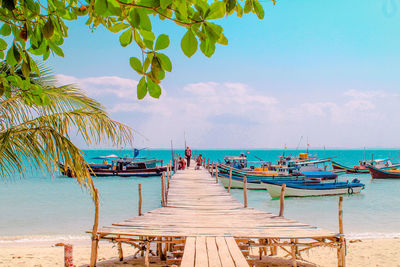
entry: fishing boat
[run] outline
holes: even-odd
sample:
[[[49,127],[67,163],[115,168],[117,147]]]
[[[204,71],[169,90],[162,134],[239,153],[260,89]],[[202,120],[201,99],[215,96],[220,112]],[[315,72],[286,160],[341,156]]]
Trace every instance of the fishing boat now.
[[[264,178],[269,177],[290,177],[294,176],[299,177],[303,177],[305,176],[297,172],[287,171],[283,172],[283,171],[276,170],[272,171],[259,171],[249,170],[239,169],[223,164],[219,164],[217,167],[220,174],[225,174],[229,175],[231,170],[232,170],[232,175],[243,178],[245,176],[249,179],[255,178],[256,179]]]
[[[344,171],[348,173],[368,173],[369,171],[368,167],[366,166],[372,166],[378,169],[384,170],[388,170],[397,169],[400,165],[399,163],[393,163],[388,159],[378,159],[374,160],[367,160],[359,161],[359,165],[358,166],[350,167],[346,166],[334,161],[331,161],[332,167],[334,171]]]
[[[400,170],[386,170],[377,168],[373,166],[369,165],[367,167],[373,179],[400,179]]]
[[[351,194],[359,193],[366,186],[363,184],[359,182],[361,181],[355,179],[351,182],[306,182],[308,181],[300,182],[294,182],[268,181],[262,181],[271,197],[272,198],[279,198],[281,193],[282,185],[286,183],[286,188],[284,194],[285,197],[296,197],[317,196]]]
[[[139,153],[135,148],[134,153],[134,157],[130,158],[126,156],[124,157],[120,157],[116,155],[100,156],[92,159],[99,159],[103,160],[101,164],[91,163],[88,164],[87,167],[89,171],[92,176],[120,176],[125,177],[136,176],[143,177],[156,176],[160,176],[163,172],[167,170],[167,167],[163,166],[163,161],[155,159],[147,159],[147,157],[137,157]],[[75,177],[72,171],[61,163],[59,163],[59,168],[62,174],[71,177]],[[109,164],[108,160],[111,160]]]
[[[260,179],[247,179],[247,189],[260,190],[265,190],[265,186],[262,184]],[[231,184],[231,188],[241,189],[245,188],[244,187],[243,177],[236,176],[232,175]],[[229,186],[229,175],[223,173],[219,173],[218,175],[221,182],[224,186],[224,187],[228,188]]]

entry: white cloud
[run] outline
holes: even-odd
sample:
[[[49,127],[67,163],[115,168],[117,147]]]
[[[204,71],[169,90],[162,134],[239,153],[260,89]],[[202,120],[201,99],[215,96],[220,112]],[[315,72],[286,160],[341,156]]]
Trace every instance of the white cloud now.
[[[155,147],[167,147],[172,138],[179,145],[185,130],[188,140],[193,146],[202,147],[279,147],[285,143],[296,147],[299,136],[309,136],[313,146],[353,146],[376,145],[380,141],[397,140],[393,131],[393,137],[376,140],[372,138],[377,130],[376,124],[400,125],[399,121],[390,116],[392,112],[397,112],[398,98],[393,98],[394,95],[383,91],[371,91],[349,90],[342,93],[344,97],[335,99],[332,95],[326,94],[323,101],[303,92],[295,93],[290,98],[277,95],[268,95],[243,83],[229,82],[222,83],[214,82],[205,82],[188,84],[174,94],[167,94],[164,88],[160,100],[147,97],[143,100],[137,100],[136,93],[137,81],[114,76],[92,77],[79,79],[71,76],[57,75],[61,83],[77,83],[91,96],[100,100],[108,109],[114,118],[128,124],[147,137],[151,141],[143,145]],[[300,102],[300,96],[307,96],[308,102]]]

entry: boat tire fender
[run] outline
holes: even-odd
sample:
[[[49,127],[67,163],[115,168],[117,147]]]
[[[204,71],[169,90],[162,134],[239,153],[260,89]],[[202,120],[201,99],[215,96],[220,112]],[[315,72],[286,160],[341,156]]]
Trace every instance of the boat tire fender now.
[[[348,194],[350,194],[350,195],[354,193],[353,188],[349,187],[348,190]]]
[[[113,176],[116,176],[117,174],[117,172],[115,170],[113,173]]]

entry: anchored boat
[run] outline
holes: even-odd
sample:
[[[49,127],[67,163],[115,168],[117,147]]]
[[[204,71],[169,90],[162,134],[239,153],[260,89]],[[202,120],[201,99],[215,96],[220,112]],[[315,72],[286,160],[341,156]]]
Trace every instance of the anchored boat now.
[[[399,163],[393,163],[388,159],[378,159],[374,160],[367,160],[359,161],[359,166],[349,167],[341,164],[334,161],[331,161],[332,167],[335,171],[345,171],[348,173],[368,173],[369,171],[368,167],[366,166],[373,166],[373,167],[378,169],[385,170],[397,169],[400,165]]]
[[[377,168],[373,166],[367,166],[372,178],[375,179],[400,179],[400,170],[386,170]]]
[[[359,182],[361,181],[355,179],[351,182],[321,182],[319,183],[314,181],[310,182],[305,181],[303,182],[288,182],[288,183],[277,181],[261,181],[266,187],[272,199],[273,198],[279,198],[281,193],[282,184],[286,184],[286,187],[284,195],[286,197],[295,197],[318,196],[333,195],[350,194],[359,193],[366,186],[363,184]]]

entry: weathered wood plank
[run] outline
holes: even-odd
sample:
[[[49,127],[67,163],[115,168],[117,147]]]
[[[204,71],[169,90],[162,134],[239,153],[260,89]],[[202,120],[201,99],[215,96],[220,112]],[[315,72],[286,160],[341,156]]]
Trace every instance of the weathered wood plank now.
[[[184,249],[184,252],[181,263],[180,267],[193,267],[195,263],[195,251],[196,241],[195,237],[187,237]]]
[[[233,259],[236,266],[237,267],[247,267],[249,266],[244,256],[240,250],[236,242],[233,237],[226,237],[225,240],[226,242]]]
[[[198,267],[203,267],[208,266],[208,258],[206,244],[206,238],[204,237],[196,237],[196,245],[195,262],[195,266]]]
[[[220,257],[221,263],[223,267],[235,267],[235,265],[231,255],[228,248],[225,238],[221,237],[216,237],[216,243],[218,248],[218,252]]]
[[[208,256],[209,264],[210,267],[219,267],[221,266],[221,262],[219,256],[218,250],[215,237],[207,237],[206,240]]]

